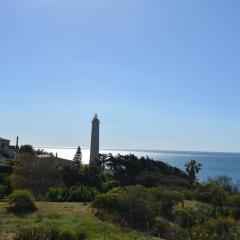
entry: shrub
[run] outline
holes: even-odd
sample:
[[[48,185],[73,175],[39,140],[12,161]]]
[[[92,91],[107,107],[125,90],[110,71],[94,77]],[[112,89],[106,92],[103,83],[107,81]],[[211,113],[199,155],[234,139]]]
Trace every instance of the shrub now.
[[[160,207],[161,214],[165,216],[166,217],[171,217],[173,208],[174,206],[175,205],[180,202],[184,205],[184,197],[182,193],[175,191],[169,191],[164,188],[157,187],[159,188],[153,188],[149,189],[150,194],[152,195],[154,199],[155,199],[161,203],[161,209]]]
[[[183,189],[182,191],[181,189],[181,193],[182,193],[185,200],[193,200],[194,198],[194,193],[192,191],[187,189]]]
[[[165,220],[161,218],[157,218],[156,222],[153,229],[152,230],[153,235],[159,237],[163,238],[167,240],[179,240],[188,239],[187,233],[180,227],[178,225],[174,225],[169,223]]]
[[[100,194],[98,195],[93,203],[93,207],[100,209],[105,209],[109,211],[114,211],[118,210],[120,206],[119,199],[119,195],[114,193],[108,193],[104,194]]]
[[[120,185],[119,181],[111,180],[113,181],[104,182],[102,188],[103,192],[107,192],[119,186]]]
[[[40,226],[36,226],[38,227],[34,227],[22,228],[18,230],[14,239],[15,240],[43,240],[47,239],[48,232],[46,227]]]
[[[5,193],[5,186],[4,185],[0,185],[0,199],[2,199],[4,197]]]
[[[236,218],[239,219],[240,219],[240,195],[234,195],[230,197],[229,200],[229,205],[234,208],[234,213],[233,213]]]
[[[18,230],[14,239],[17,240],[66,240],[85,240],[87,235],[83,232],[79,231],[73,231],[66,229],[62,229],[58,228],[55,226],[53,226],[49,228],[46,226],[32,226],[34,227],[22,228]]]
[[[174,215],[175,215],[175,221],[177,224],[183,228],[190,228],[197,224],[199,222],[199,218],[198,213],[190,209],[183,209],[185,210],[180,210],[176,211]]]
[[[129,224],[137,229],[145,229],[146,225],[146,222],[149,222],[149,224],[153,224],[155,219],[156,214],[158,207],[159,207],[157,202],[147,191],[144,187],[138,185],[136,186],[129,186],[125,188],[123,192],[119,195],[120,211],[121,217]]]
[[[226,240],[231,239],[236,239],[232,236],[232,231],[236,225],[236,221],[235,220],[231,218],[226,218],[220,217],[216,219],[210,219],[202,225],[198,225],[195,227],[193,227],[192,232],[193,240],[200,240],[198,239],[207,240],[217,240],[222,239]]]
[[[8,200],[10,205],[10,209],[14,211],[25,212],[32,211],[36,209],[35,203],[35,200],[32,194],[27,190],[15,190],[10,196],[9,194]]]
[[[81,185],[81,186],[74,187],[70,189],[69,194],[69,199],[70,201],[85,202],[90,202],[94,200],[97,193],[96,189],[94,188]]]
[[[198,190],[195,194],[195,198],[197,201],[201,201],[207,203],[211,203],[211,198],[212,200],[211,193],[209,192],[199,192]]]
[[[145,229],[146,223],[148,221],[151,225],[154,222],[158,206],[157,203],[147,191],[144,187],[140,186],[129,186],[124,188],[114,190],[117,192],[111,192],[104,194],[98,195],[93,203],[93,207],[99,209],[103,209],[112,214],[113,213],[118,215],[120,220],[123,225],[128,224],[126,225],[131,226],[136,229]]]
[[[94,200],[97,193],[96,189],[94,188],[81,185],[82,186],[79,186],[73,187],[69,189],[63,188],[50,188],[46,195],[46,200],[50,201],[59,202],[90,202]]]
[[[223,176],[225,175],[221,176],[218,176],[212,179],[213,178],[209,178],[207,182],[208,184],[212,184],[212,185],[216,184],[220,186],[224,191],[231,193],[233,193],[235,189],[235,187],[233,183],[231,178],[227,176]]]
[[[59,187],[53,188],[54,187],[50,188],[46,195],[46,200],[50,201],[59,202],[66,201],[65,196],[66,195],[65,192],[66,190],[62,188]]]

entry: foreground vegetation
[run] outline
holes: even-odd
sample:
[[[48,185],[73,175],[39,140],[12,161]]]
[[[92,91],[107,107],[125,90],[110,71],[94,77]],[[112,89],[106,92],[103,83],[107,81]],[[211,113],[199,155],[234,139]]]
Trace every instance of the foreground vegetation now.
[[[25,146],[20,149],[15,160],[7,166],[0,168],[0,197],[8,201],[8,203],[2,203],[0,212],[1,216],[0,229],[9,239],[22,240],[50,240],[105,239],[137,239],[145,234],[167,240],[240,240],[240,196],[238,187],[234,185],[229,177],[221,176],[203,183],[197,182],[197,174],[202,168],[201,164],[194,160],[189,161],[186,165],[186,172],[159,161],[155,161],[146,157],[138,158],[133,155],[119,156],[105,155],[98,155],[97,166],[83,166],[76,156],[74,162],[65,166],[57,165],[52,161],[38,158],[37,153],[29,146]]]
[[[37,209],[36,211],[25,215],[9,213],[7,209],[8,205],[6,202],[0,202],[0,240],[10,240],[14,239],[21,240],[25,239],[44,240],[48,239],[75,240],[74,236],[79,237],[75,239],[78,240],[84,239],[95,240],[104,239],[104,234],[106,240],[121,240],[140,239],[143,235],[137,232],[120,230],[120,228],[109,223],[105,223],[96,218],[89,208],[89,205],[84,205],[80,203],[67,203],[45,202],[36,202]],[[59,232],[60,238],[54,238],[54,233],[56,237],[56,232]],[[29,237],[35,233],[35,237]],[[42,235],[46,235],[42,238],[41,238]]]

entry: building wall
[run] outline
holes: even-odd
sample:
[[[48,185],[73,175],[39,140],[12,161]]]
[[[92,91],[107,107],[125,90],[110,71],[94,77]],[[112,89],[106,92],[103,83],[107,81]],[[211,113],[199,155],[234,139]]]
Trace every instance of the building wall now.
[[[8,150],[10,145],[10,141],[0,140],[0,150],[5,151],[3,150]]]
[[[10,141],[6,140],[1,140],[0,138],[0,154],[2,155],[6,155],[10,158],[13,158],[14,157],[14,153],[13,151],[9,149],[10,145]]]

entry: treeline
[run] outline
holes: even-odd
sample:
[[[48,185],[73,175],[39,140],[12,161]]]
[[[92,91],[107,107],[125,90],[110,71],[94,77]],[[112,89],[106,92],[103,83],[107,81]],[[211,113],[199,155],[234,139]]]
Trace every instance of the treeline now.
[[[121,186],[133,185],[138,184],[143,185],[147,187],[151,187],[159,185],[163,185],[188,186],[188,177],[186,173],[179,169],[171,166],[161,161],[155,161],[147,157],[138,157],[132,154],[128,155],[120,155],[114,156],[111,154],[100,154],[97,160],[98,164],[104,169],[108,169],[112,173],[115,180],[119,181]]]
[[[97,192],[106,192],[116,187],[121,186],[135,185],[138,184],[147,187],[151,187],[163,185],[176,189],[184,188],[189,186],[187,174],[179,169],[159,161],[154,161],[146,157],[139,158],[133,155],[128,155],[124,156],[120,155],[116,156],[110,155],[99,155],[97,161],[98,165],[94,166],[84,165],[74,165],[74,163],[63,166],[47,158],[38,158],[38,152],[34,151],[31,146],[22,146],[19,151],[13,165],[9,168],[7,173],[2,172],[0,176],[0,186],[6,186],[6,179],[8,182],[8,189],[28,189],[34,194],[37,199],[41,200],[45,199],[46,195],[51,188],[63,189],[63,191],[80,186],[90,187],[89,188],[91,192],[93,187]],[[9,194],[7,191],[4,193]]]

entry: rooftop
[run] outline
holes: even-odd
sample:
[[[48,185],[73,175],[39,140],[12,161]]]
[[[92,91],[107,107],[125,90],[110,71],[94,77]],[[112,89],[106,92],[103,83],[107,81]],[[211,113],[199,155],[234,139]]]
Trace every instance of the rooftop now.
[[[10,142],[10,140],[6,139],[0,137],[0,141],[3,142]]]

